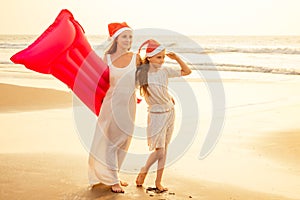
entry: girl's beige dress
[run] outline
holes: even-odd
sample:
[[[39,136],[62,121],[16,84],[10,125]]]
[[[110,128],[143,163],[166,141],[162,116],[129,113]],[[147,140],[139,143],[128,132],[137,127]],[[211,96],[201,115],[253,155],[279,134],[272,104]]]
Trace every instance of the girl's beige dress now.
[[[168,78],[177,77],[181,76],[181,70],[179,69],[176,70],[172,68],[166,67],[162,67],[156,72],[148,73],[148,87],[147,89],[150,95],[151,96],[145,96],[145,99],[148,105],[148,119],[147,134],[149,150],[153,150],[156,148],[164,148],[170,142],[174,127],[175,117],[174,105],[172,100],[172,96],[168,93]]]
[[[133,54],[130,64],[123,68],[118,68],[113,65],[109,53],[107,56],[107,60],[110,71],[110,87],[105,97],[100,111],[97,126],[92,145],[89,160],[89,182],[91,186],[100,183],[108,185],[113,185],[119,183],[118,173],[123,162],[130,144],[134,126],[136,107],[135,84],[136,58],[136,54]]]

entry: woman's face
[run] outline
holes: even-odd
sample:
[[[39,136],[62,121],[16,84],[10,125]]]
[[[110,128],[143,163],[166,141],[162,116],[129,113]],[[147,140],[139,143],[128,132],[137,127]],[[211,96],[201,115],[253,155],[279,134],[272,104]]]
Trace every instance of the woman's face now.
[[[165,50],[162,51],[153,56],[148,58],[149,62],[151,65],[152,66],[156,68],[162,67],[161,66],[164,62],[165,54]]]
[[[119,48],[129,50],[131,48],[133,35],[131,30],[127,30],[125,31],[124,31],[118,36],[117,40],[117,44]]]

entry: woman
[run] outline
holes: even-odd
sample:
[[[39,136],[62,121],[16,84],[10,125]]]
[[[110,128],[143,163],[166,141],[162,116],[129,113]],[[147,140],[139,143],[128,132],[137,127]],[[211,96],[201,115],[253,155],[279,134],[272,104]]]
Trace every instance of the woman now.
[[[119,180],[118,174],[125,157],[131,141],[134,125],[136,107],[135,84],[135,75],[136,67],[142,62],[139,56],[130,51],[132,40],[132,29],[124,22],[122,23],[112,23],[108,25],[109,32],[110,36],[113,40],[112,44],[105,54],[103,60],[108,64],[110,71],[110,87],[105,96],[100,112],[89,159],[89,181],[92,186],[101,183],[112,186],[111,187],[112,192],[120,193],[124,193],[122,186],[127,186],[128,184]]]

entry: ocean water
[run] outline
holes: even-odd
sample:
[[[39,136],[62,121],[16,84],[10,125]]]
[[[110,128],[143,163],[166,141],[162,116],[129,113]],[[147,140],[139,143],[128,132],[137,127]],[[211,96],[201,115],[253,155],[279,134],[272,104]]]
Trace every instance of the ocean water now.
[[[137,51],[139,46],[145,39],[154,38],[166,46],[167,50],[176,52],[191,65],[192,70],[210,70],[240,72],[260,72],[274,74],[300,75],[300,36],[186,36],[177,34],[173,35],[147,35],[136,33],[131,50]],[[31,73],[26,68],[15,65],[10,61],[10,57],[15,53],[25,48],[35,40],[39,36],[31,35],[0,35],[0,72],[26,72]],[[97,53],[101,56],[109,43],[107,36],[87,36],[88,40]],[[166,59],[166,64],[173,65],[174,61]]]

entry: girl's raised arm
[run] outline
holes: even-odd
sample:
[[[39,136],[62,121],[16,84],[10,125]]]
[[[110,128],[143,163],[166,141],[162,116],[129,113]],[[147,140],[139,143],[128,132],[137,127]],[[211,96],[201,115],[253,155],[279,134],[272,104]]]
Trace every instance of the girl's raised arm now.
[[[185,62],[177,55],[173,52],[170,52],[166,54],[170,59],[176,60],[179,65],[180,65],[181,69],[181,76],[185,76],[191,74],[191,70]]]

